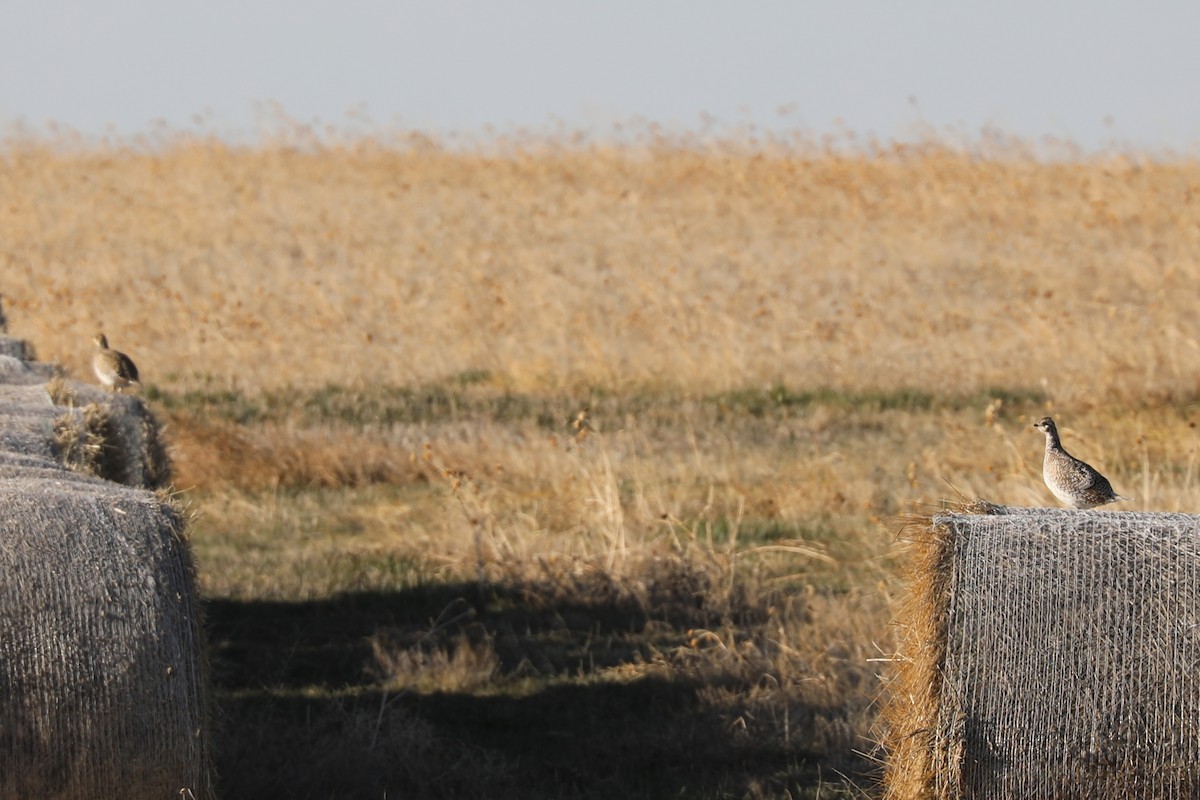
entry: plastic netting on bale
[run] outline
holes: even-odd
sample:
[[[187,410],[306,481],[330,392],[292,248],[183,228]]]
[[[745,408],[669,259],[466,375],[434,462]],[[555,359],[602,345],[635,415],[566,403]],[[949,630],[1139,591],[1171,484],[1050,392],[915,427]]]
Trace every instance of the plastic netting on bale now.
[[[1200,515],[1081,511],[980,506],[985,513],[946,513],[930,518],[919,540],[911,601],[901,621],[903,642],[887,711],[888,798],[1192,798],[1200,796]]]
[[[0,635],[0,797],[84,798],[106,796],[170,798],[186,787],[198,798],[208,796],[203,650],[192,568],[177,513],[152,495],[106,482],[82,477],[57,481],[11,478],[0,480]]]
[[[25,366],[22,372],[37,372],[43,375],[43,379],[48,379],[55,369],[53,365],[34,361],[34,349],[29,342],[16,338],[0,334],[0,357],[8,358]],[[0,365],[0,373],[6,373],[12,367],[10,363]]]

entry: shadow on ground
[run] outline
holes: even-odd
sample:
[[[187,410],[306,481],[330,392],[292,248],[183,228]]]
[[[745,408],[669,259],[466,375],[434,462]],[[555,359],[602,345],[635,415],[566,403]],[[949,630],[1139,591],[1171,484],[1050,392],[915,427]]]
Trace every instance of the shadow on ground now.
[[[682,645],[689,624],[706,621],[702,608],[667,622],[623,598],[601,598],[593,604],[532,602],[520,591],[470,585],[438,585],[391,593],[361,593],[308,602],[210,601],[207,605],[217,699],[219,788],[225,800],[282,796],[293,798],[683,798],[852,796],[833,768],[848,771],[861,786],[867,765],[850,754],[831,755],[806,749],[803,729],[786,736],[747,736],[747,721],[721,712],[711,696],[739,688],[668,670],[649,669],[657,654]],[[372,641],[419,649],[433,640],[468,642],[484,638],[496,655],[495,681],[466,690],[393,686],[385,691]],[[792,718],[837,717],[839,709],[795,709]]]

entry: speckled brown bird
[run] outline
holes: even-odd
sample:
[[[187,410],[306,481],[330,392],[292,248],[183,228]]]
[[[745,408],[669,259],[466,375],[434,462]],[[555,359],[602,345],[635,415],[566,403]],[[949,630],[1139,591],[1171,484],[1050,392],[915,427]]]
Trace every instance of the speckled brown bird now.
[[[110,348],[105,333],[97,333],[93,340],[97,347],[92,362],[93,369],[100,382],[113,391],[118,391],[131,385],[140,385],[137,367],[131,359],[123,353]]]
[[[1112,502],[1124,501],[1129,499],[1116,494],[1108,480],[1090,465],[1072,456],[1063,448],[1054,419],[1045,416],[1033,425],[1047,436],[1043,468],[1043,479],[1049,489],[1063,503],[1076,509],[1087,509]]]

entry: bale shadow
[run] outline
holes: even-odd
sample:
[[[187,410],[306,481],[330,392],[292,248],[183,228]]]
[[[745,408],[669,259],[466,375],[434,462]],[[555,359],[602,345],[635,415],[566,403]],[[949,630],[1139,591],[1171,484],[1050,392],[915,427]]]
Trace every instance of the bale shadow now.
[[[320,600],[302,602],[209,600],[206,609],[217,686],[224,690],[255,689],[268,686],[283,690],[315,686],[332,689],[363,683],[373,658],[372,638],[384,637],[398,646],[412,645],[443,633],[471,632],[480,628],[492,637],[505,674],[532,669],[540,673],[609,666],[628,660],[644,650],[625,640],[639,639],[651,617],[634,601],[558,603],[548,607],[531,607],[523,590],[489,584],[481,592],[475,584],[456,583],[423,586],[401,591],[348,593]],[[592,659],[609,650],[607,659],[585,665],[578,658],[572,661],[560,644],[575,636],[605,637],[605,648],[591,648]]]
[[[228,800],[280,795],[299,798],[638,798],[805,797],[822,785],[822,797],[840,797],[827,754],[807,751],[802,742],[747,736],[704,700],[713,687],[668,671],[644,669],[658,651],[680,645],[687,633],[677,624],[665,624],[634,602],[615,597],[585,602],[531,603],[523,592],[509,587],[446,583],[393,592],[354,593],[305,602],[211,600],[207,608],[218,709],[217,763],[220,795]],[[403,647],[441,633],[489,636],[499,660],[499,682],[480,691],[384,690],[373,670],[375,656],[371,641],[383,636]],[[598,677],[600,667],[630,665],[629,671]],[[815,709],[811,712],[837,716],[839,709]],[[864,773],[868,767],[851,759],[852,769]]]

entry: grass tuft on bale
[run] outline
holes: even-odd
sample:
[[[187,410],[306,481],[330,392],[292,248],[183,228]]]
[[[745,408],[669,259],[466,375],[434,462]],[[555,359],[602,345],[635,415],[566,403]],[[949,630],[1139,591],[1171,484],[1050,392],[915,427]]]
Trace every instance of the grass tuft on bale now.
[[[65,466],[75,472],[105,478],[103,467],[106,449],[112,450],[104,435],[108,427],[108,410],[102,405],[90,404],[79,409],[70,409],[56,417],[53,426],[53,433],[59,456]]]
[[[63,463],[71,469],[129,486],[155,490],[171,484],[171,463],[159,423],[141,399],[131,395],[108,393],[93,387],[57,378],[46,384],[52,402],[63,410],[54,422],[54,435]]]

